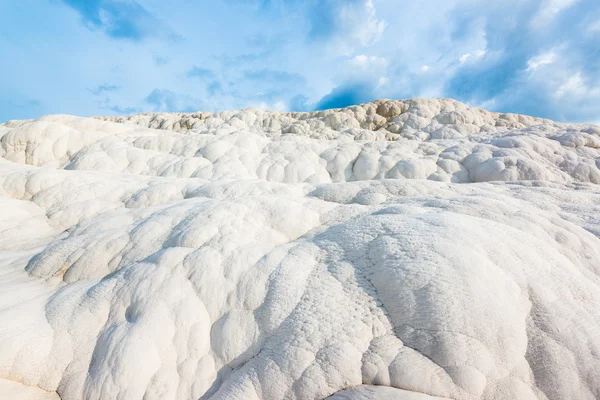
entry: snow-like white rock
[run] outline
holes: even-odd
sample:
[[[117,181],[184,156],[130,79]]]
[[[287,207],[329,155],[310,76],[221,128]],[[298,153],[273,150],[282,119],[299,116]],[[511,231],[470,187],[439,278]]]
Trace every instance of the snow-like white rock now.
[[[324,399],[541,399],[600,399],[600,127],[589,125],[565,124],[519,115],[490,113],[448,99],[384,100],[347,108],[310,113],[288,113],[248,110],[214,113],[145,114],[128,117],[81,118],[58,115],[0,125],[0,398],[23,399]]]

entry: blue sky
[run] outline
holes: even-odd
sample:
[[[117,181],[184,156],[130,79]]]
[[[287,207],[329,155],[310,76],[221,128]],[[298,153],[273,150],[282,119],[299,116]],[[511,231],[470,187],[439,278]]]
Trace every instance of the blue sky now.
[[[391,0],[0,0],[0,120],[31,118],[52,113],[83,115],[118,115],[151,111],[211,111],[249,107],[302,111],[350,105],[378,98],[448,97],[496,111],[524,113],[564,121],[600,123],[600,0],[426,0],[411,2]]]

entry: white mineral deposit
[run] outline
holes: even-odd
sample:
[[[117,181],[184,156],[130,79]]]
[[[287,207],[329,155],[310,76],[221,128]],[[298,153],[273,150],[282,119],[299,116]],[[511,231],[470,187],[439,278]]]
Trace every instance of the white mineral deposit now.
[[[49,116],[0,124],[0,400],[281,400],[285,399],[516,400],[594,400],[600,398],[600,127],[484,111],[450,99],[379,100],[347,108],[303,113],[250,109],[211,113],[150,113],[120,117]]]

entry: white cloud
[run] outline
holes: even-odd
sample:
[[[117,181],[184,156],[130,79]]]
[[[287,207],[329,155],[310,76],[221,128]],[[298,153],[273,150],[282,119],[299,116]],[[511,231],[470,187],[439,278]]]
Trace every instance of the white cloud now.
[[[281,111],[286,111],[288,108],[284,102],[282,101],[278,101],[271,103],[266,102],[262,101],[263,102],[258,102],[249,104],[248,108],[256,108],[264,110]]]
[[[340,54],[352,54],[356,49],[372,45],[380,39],[387,26],[387,22],[383,19],[377,17],[377,12],[372,0],[363,0],[357,4],[353,2],[343,4],[338,11],[338,17],[339,31],[336,35],[336,40],[333,41],[333,49]]]
[[[380,77],[378,82],[377,87],[380,88],[388,84],[390,80],[386,77]]]
[[[474,60],[479,59],[486,55],[488,51],[484,50],[480,50],[482,49],[475,51],[473,54],[469,53],[463,54],[459,59],[460,64],[465,64],[469,59]]]
[[[389,83],[388,70],[389,62],[385,57],[371,56],[361,54],[349,59],[342,68],[340,76],[338,78],[342,81],[360,81],[377,82],[377,86],[383,86]]]
[[[543,53],[529,59],[527,63],[527,67],[526,71],[530,72],[534,71],[540,67],[546,65],[554,64],[557,59],[557,55],[554,50],[550,50],[550,51]]]
[[[343,8],[341,17],[345,24],[354,25],[354,33],[350,36],[364,46],[367,46],[375,42],[380,39],[387,25],[386,21],[382,19],[377,19],[376,10],[372,0],[365,0],[361,7],[349,6]]]
[[[598,19],[591,23],[588,28],[588,32],[593,33],[595,33],[600,32],[600,18],[598,18]]]
[[[559,13],[568,8],[574,5],[578,0],[546,0],[540,8],[537,14],[533,18],[531,23],[533,27],[540,27],[549,24]]]
[[[388,67],[388,62],[386,58],[382,57],[362,55],[357,55],[348,62],[352,67],[359,68],[363,71],[367,72],[368,71],[378,70],[379,71],[384,70]]]
[[[580,98],[585,97],[592,98],[600,96],[600,89],[596,88],[591,88],[587,86],[582,75],[579,71],[574,74],[570,75],[560,86],[555,93],[555,97],[558,99],[561,99],[569,97],[573,97]]]

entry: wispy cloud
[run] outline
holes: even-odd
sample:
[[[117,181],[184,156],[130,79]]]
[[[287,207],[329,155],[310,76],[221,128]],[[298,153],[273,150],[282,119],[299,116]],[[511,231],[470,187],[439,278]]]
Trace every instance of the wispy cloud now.
[[[203,78],[207,79],[214,78],[215,74],[212,70],[195,66],[186,72],[186,76],[189,78]]]
[[[166,64],[169,62],[169,58],[164,56],[162,56],[154,55],[153,58],[154,63],[158,66],[161,66]]]
[[[164,34],[173,38],[175,37],[174,33],[160,20],[153,15],[137,2],[133,0],[61,0],[67,5],[79,12],[84,23],[88,28],[101,30],[111,37],[117,39],[125,39],[137,41],[156,34]]]
[[[270,69],[259,69],[261,70],[247,71],[244,74],[244,79],[251,80],[262,82],[288,83],[297,84],[302,84],[306,82],[305,77],[299,74],[276,70]]]
[[[146,103],[152,106],[154,111],[173,112],[186,112],[197,111],[200,105],[199,102],[194,99],[190,96],[185,94],[177,93],[167,89],[155,89],[147,95],[145,99]]]
[[[258,4],[260,8],[259,12],[263,13],[265,8],[269,8],[287,16],[294,15],[303,15],[306,27],[306,38],[311,45],[324,45],[331,51],[349,54],[356,48],[368,46],[380,39],[387,25],[386,21],[377,15],[376,7],[373,0],[231,0],[229,1]]]
[[[487,53],[476,62],[460,66],[446,82],[445,94],[473,104],[483,104],[502,111],[525,113],[562,120],[582,121],[589,120],[599,111],[582,105],[596,103],[600,100],[599,94],[591,89],[600,85],[600,76],[597,72],[600,65],[600,51],[586,36],[584,17],[589,11],[600,8],[593,0],[549,0],[541,2],[525,1],[518,7],[506,6],[501,9],[481,5],[478,10],[480,17],[485,19],[485,35],[488,39]],[[566,92],[571,104],[565,108]],[[499,15],[511,23],[497,20]]]
[[[112,92],[116,91],[120,89],[120,86],[111,84],[104,83],[90,90],[93,94],[97,96],[103,94],[103,93]]]
[[[212,96],[223,94],[223,88],[220,82],[216,81],[212,81],[207,85],[206,89],[209,95]]]
[[[319,40],[325,38],[344,39],[344,41],[350,41],[365,46],[371,44],[380,38],[386,27],[387,23],[382,19],[377,17],[375,7],[372,0],[322,0],[310,2],[309,13],[311,17],[311,28],[309,34],[312,39]]]
[[[104,110],[109,110],[112,114],[119,115],[129,115],[142,112],[143,110],[137,107],[125,107],[109,103],[111,102],[107,99],[100,103],[100,107]]]

